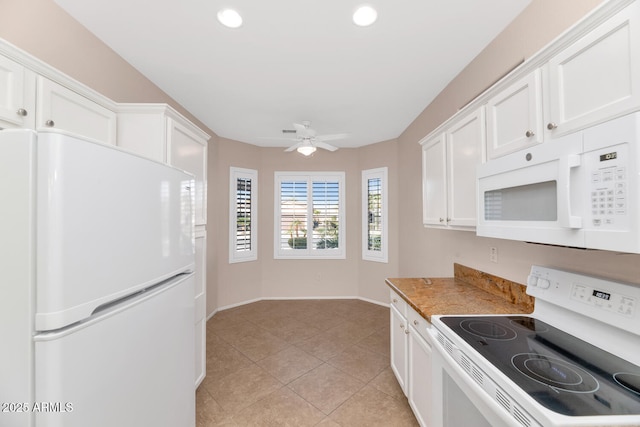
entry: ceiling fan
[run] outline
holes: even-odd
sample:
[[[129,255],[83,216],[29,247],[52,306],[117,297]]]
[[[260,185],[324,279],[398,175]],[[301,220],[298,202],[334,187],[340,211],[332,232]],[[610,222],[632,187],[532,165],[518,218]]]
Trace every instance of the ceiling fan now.
[[[296,138],[290,138],[290,140],[297,141],[297,143],[286,149],[286,152],[296,150],[303,155],[308,156],[314,153],[318,147],[331,151],[337,150],[339,148],[325,142],[326,141],[346,138],[348,134],[317,135],[315,130],[310,127],[311,121],[303,121],[302,124],[294,123],[293,124],[295,130],[283,130],[283,133],[296,133]]]

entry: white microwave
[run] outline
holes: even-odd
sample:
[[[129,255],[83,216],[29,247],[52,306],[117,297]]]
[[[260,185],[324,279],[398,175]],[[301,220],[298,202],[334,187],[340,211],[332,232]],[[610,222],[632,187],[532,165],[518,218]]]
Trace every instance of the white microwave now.
[[[477,235],[482,236],[574,247],[636,253],[640,253],[640,177],[639,173],[640,111],[488,162],[479,166],[477,172],[478,210]]]

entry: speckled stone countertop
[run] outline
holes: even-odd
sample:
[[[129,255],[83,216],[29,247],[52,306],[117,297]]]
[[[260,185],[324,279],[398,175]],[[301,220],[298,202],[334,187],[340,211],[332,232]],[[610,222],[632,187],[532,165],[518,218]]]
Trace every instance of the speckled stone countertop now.
[[[432,315],[489,314],[527,314],[532,312],[534,307],[534,298],[526,294],[526,286],[513,282],[454,263],[454,278],[392,278],[386,279],[386,283],[408,303],[416,311],[429,321]]]

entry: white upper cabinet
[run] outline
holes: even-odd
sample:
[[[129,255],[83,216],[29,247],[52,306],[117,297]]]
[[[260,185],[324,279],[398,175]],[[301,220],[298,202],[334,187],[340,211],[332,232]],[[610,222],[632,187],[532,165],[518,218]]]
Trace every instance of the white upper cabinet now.
[[[167,135],[168,155],[167,162],[172,165],[192,173],[195,175],[195,194],[196,202],[195,221],[196,225],[202,225],[207,223],[206,212],[207,155],[207,142],[208,136],[204,137],[201,131],[193,126],[188,126],[173,118],[168,118],[167,123]]]
[[[487,158],[492,159],[523,149],[542,142],[544,137],[541,71],[538,68],[506,89],[489,99],[487,103]]]
[[[149,158],[178,167],[195,175],[195,194],[196,202],[195,217],[196,225],[206,225],[207,142],[210,136],[204,132],[168,105],[164,104],[122,104],[119,109],[118,116],[118,145],[128,150]]]
[[[4,45],[0,39],[0,53],[10,52],[10,56],[0,55],[0,128],[24,128],[40,130],[54,128],[62,130],[100,142],[116,145],[116,113],[106,106],[115,106],[112,101],[52,68],[9,46]],[[11,58],[21,58],[18,61]]]
[[[0,128],[16,127],[27,128],[33,128],[35,124],[35,73],[18,63],[10,59],[0,55]]]
[[[477,214],[475,189],[476,181],[476,167],[484,162],[486,141],[484,108],[481,108],[456,122],[447,132],[448,200],[447,208],[448,212],[447,222],[450,227],[475,227]]]
[[[37,76],[37,100],[36,129],[59,128],[98,141],[114,145],[116,144],[116,113],[65,87],[42,76]]]
[[[550,59],[547,65],[548,81],[546,132],[551,137],[563,135],[585,127],[638,109],[640,104],[640,3],[636,1]]]
[[[475,174],[476,166],[484,161],[485,155],[485,126],[484,107],[455,121],[444,128],[442,134],[436,134],[432,137],[422,142],[423,184],[423,225],[428,226],[444,226],[463,229],[472,229],[476,223],[476,217]]]
[[[423,195],[423,223],[425,226],[430,225],[445,225],[447,213],[446,208],[447,201],[446,170],[446,166],[445,133],[438,134],[424,142],[422,148],[422,173]]]

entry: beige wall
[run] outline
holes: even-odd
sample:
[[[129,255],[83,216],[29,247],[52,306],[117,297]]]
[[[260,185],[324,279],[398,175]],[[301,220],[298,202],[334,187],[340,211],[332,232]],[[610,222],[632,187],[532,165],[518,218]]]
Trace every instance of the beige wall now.
[[[229,244],[229,175],[231,166],[258,170],[259,192],[258,196],[259,212],[262,204],[262,183],[265,179],[260,167],[260,149],[254,146],[222,138],[219,138],[218,151],[216,158],[208,166],[211,173],[212,165],[217,164],[216,174],[209,174],[209,205],[216,217],[213,221],[209,221],[209,230],[214,229],[216,234],[216,240],[209,242],[209,247],[215,247],[219,254],[214,268],[209,271],[218,277],[218,289],[208,288],[208,312],[210,313],[215,309],[262,297],[261,284],[262,279],[261,268],[261,252],[257,261],[229,264],[228,248]],[[213,306],[214,291],[216,300]]]
[[[219,284],[217,307],[226,307],[258,298],[360,297],[383,302],[388,298],[383,279],[397,274],[397,256],[393,256],[390,264],[361,261],[361,170],[370,168],[388,166],[391,184],[396,183],[397,165],[397,145],[395,141],[380,143],[361,149],[344,149],[331,153],[320,149],[312,157],[304,157],[297,153],[285,153],[282,148],[262,148],[220,138],[217,181],[209,185],[215,185],[220,196],[217,203],[219,238],[216,244],[221,255],[218,259],[217,269]],[[338,260],[292,260],[274,259],[274,171],[344,171],[346,178],[346,258]],[[259,171],[258,232],[259,248],[257,261],[228,264],[229,180],[229,170],[231,166],[252,168]],[[397,238],[393,238],[392,249],[397,255]],[[397,219],[392,219],[392,228],[397,227]],[[398,201],[392,198],[393,205]]]
[[[449,84],[399,138],[400,185],[400,201],[402,208],[400,215],[400,274],[404,276],[450,276],[452,272],[452,263],[457,262],[522,283],[526,280],[531,264],[551,265],[636,282],[640,280],[637,275],[640,255],[620,254],[602,251],[587,251],[528,244],[510,241],[476,237],[472,232],[450,231],[423,228],[421,222],[420,147],[417,142],[482,91],[519,61],[530,57],[599,4],[603,0],[534,0],[528,8]],[[489,249],[492,245],[500,251],[498,264],[489,262]]]
[[[362,242],[359,246],[359,273],[358,277],[359,287],[358,295],[369,300],[387,302],[389,297],[388,288],[384,283],[385,277],[399,277],[399,252],[400,242],[398,233],[400,212],[404,207],[400,202],[398,189],[400,185],[399,179],[398,144],[396,140],[392,140],[363,147],[359,151],[359,162],[360,170],[371,169],[388,166],[388,193],[389,215],[388,222],[389,243],[388,264],[362,260],[361,254],[362,248]],[[352,233],[357,233],[361,239],[360,229],[356,230],[351,227]]]

